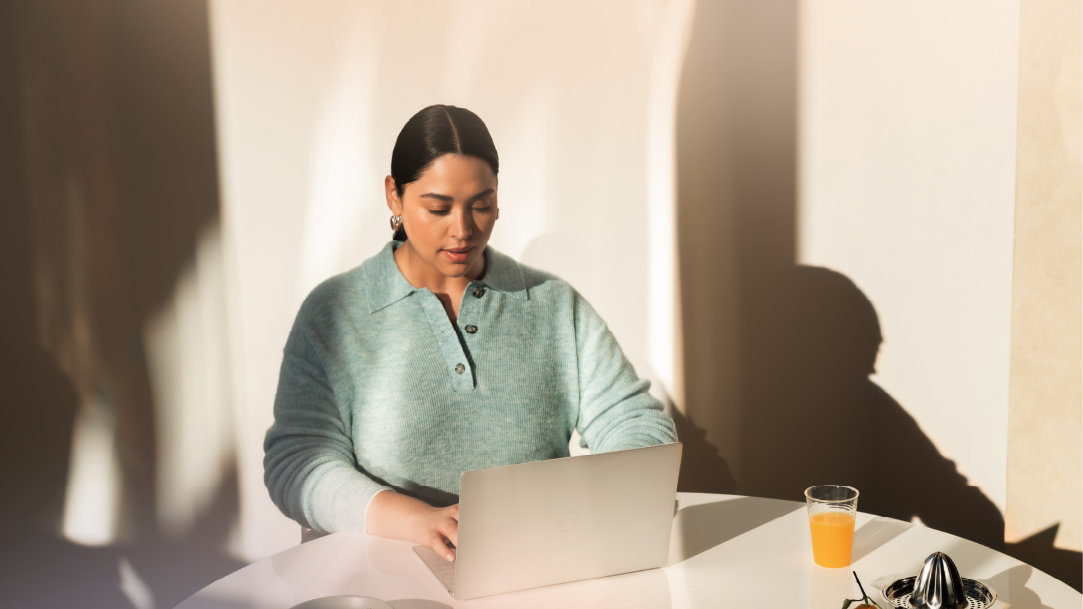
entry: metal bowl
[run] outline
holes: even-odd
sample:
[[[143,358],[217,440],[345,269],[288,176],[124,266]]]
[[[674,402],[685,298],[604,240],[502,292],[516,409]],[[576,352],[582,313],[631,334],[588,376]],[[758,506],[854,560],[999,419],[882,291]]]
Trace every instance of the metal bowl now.
[[[970,609],[986,609],[992,606],[997,597],[995,591],[981,582],[976,580],[962,578],[962,586],[965,596],[966,606]],[[892,607],[912,609],[910,601],[914,588],[916,577],[910,577],[897,580],[883,589],[883,593],[885,598]]]
[[[984,609],[992,605],[996,598],[995,592],[985,585],[975,580],[961,578],[953,561],[944,552],[934,552],[925,559],[917,576],[898,580],[882,590],[885,597],[892,606],[909,609]]]

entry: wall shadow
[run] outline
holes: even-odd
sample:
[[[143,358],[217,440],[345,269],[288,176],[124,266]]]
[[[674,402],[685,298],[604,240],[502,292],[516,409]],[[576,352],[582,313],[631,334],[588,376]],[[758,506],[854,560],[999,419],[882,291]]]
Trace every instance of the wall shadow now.
[[[672,414],[678,438],[683,445],[678,485],[678,492],[696,492],[734,494],[737,488],[733,475],[726,461],[707,436],[707,431],[699,426],[671,403],[667,409]]]
[[[4,331],[0,359],[11,379],[0,434],[3,494],[0,541],[4,548],[0,590],[19,607],[133,607],[121,589],[121,565],[125,563],[148,588],[155,606],[170,606],[241,565],[221,550],[239,510],[236,464],[226,467],[220,487],[187,533],[165,533],[158,523],[157,489],[164,482],[158,476],[158,422],[143,344],[147,323],[172,296],[176,278],[193,257],[199,232],[218,222],[218,191],[207,7],[201,2],[146,3],[130,0],[88,4],[48,0],[18,0],[0,8],[0,127],[1,183],[0,241],[9,289],[0,303]],[[103,404],[112,425],[120,486],[117,511],[118,537],[108,545],[92,547],[72,543],[61,534],[76,415],[91,402]]]
[[[791,1],[745,2],[698,2],[678,91],[676,126],[676,215],[684,398],[678,424],[690,430],[695,450],[686,450],[682,471],[682,490],[729,492],[802,501],[802,491],[812,483],[852,483],[862,491],[860,510],[904,520],[917,516],[928,525],[1009,553],[1079,588],[1079,554],[1053,548],[1050,538],[1005,546],[1003,514],[940,453],[901,404],[870,379],[882,338],[875,308],[850,279],[829,269],[797,265],[797,4]]]
[[[749,408],[744,424],[751,435],[771,439],[772,450],[761,444],[748,445],[748,460],[741,486],[753,495],[797,497],[810,482],[854,484],[862,493],[858,506],[864,511],[908,521],[916,515],[929,526],[948,531],[996,549],[1003,549],[1004,520],[995,505],[958,473],[953,463],[942,456],[903,407],[870,379],[882,339],[875,308],[853,282],[837,272],[818,267],[796,266],[780,277],[773,298],[762,311],[747,401]]]
[[[748,436],[742,428],[750,364],[747,350],[756,343],[748,324],[767,299],[776,275],[794,263],[796,143],[796,1],[749,3],[723,1],[697,3],[677,93],[675,192],[680,313],[682,328],[679,366],[684,370],[682,411],[676,421],[686,448],[681,475],[682,490],[739,493],[744,469],[744,444],[766,441]]]

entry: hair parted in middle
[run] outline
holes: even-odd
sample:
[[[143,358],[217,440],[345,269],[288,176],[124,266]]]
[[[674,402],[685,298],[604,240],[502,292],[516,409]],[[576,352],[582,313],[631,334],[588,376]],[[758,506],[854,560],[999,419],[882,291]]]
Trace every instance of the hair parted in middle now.
[[[416,180],[438,157],[451,153],[477,157],[486,162],[493,171],[494,176],[498,174],[499,158],[494,142],[485,124],[476,114],[464,108],[439,104],[425,107],[410,118],[399,133],[391,156],[391,175],[395,183],[395,190],[400,198],[406,185]],[[400,227],[395,233],[394,238],[401,241],[406,239],[405,231]]]

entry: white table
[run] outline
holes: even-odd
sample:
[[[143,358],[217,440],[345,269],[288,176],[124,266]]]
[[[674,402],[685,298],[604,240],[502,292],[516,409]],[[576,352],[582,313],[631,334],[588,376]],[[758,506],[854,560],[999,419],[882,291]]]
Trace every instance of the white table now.
[[[850,570],[856,570],[870,595],[887,607],[878,589],[898,579],[915,575],[923,560],[934,551],[943,551],[953,559],[963,577],[978,580],[995,590],[999,598],[992,608],[1083,608],[1083,596],[1064,583],[1024,563],[983,546],[928,527],[862,513],[858,515],[852,567],[832,570],[813,565],[804,503],[738,496],[681,493],[673,527],[670,561],[665,568],[466,601],[455,601],[440,585],[413,554],[410,543],[342,532],[302,544],[247,566],[210,585],[180,604],[176,609],[286,609],[311,598],[345,594],[364,595],[383,599],[397,609],[488,608],[674,608],[737,607],[838,608],[844,599],[860,596]]]

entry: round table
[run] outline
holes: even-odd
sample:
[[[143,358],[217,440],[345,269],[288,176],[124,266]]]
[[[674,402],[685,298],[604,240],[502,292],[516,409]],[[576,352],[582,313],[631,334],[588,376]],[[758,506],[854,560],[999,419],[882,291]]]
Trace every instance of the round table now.
[[[851,570],[856,571],[871,596],[887,608],[879,589],[899,579],[916,575],[925,557],[938,550],[952,558],[964,578],[979,580],[999,595],[992,609],[1010,606],[1021,608],[1083,608],[1083,597],[1071,587],[1024,563],[976,543],[917,524],[858,513],[851,567],[831,570],[814,565],[812,557],[804,503],[742,496],[679,493],[667,565],[663,568],[465,601],[454,600],[412,552],[412,544],[354,533],[338,533],[304,543],[247,566],[210,585],[178,605],[176,609],[287,609],[309,599],[337,595],[362,595],[382,599],[397,609],[488,608],[671,608],[738,607],[838,608],[844,599],[860,597]]]

